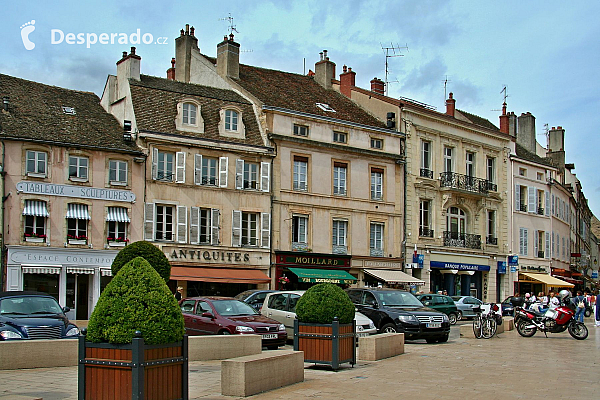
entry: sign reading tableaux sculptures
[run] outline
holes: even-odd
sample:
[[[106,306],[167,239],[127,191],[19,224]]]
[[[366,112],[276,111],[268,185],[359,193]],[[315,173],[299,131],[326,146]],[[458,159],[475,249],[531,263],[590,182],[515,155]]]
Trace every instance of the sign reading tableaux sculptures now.
[[[82,198],[89,199],[117,201],[134,203],[136,198],[133,192],[125,190],[99,188],[46,183],[22,181],[16,184],[17,192],[32,194],[56,196]]]

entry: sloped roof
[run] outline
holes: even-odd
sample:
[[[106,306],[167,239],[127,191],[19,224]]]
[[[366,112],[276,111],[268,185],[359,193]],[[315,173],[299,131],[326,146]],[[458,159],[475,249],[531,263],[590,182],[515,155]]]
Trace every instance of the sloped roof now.
[[[0,97],[10,96],[9,112],[0,111],[0,137],[22,140],[30,140],[61,145],[140,153],[140,149],[132,142],[124,142],[123,137],[123,129],[115,118],[104,110],[100,104],[100,99],[94,93],[77,91],[43,84],[6,75],[0,73]],[[74,115],[65,114],[62,107],[71,107],[76,111]]]
[[[472,123],[489,129],[495,130],[499,130],[499,128],[489,121],[489,120],[471,113],[461,110],[455,110],[459,112]]]
[[[516,153],[518,157],[532,162],[544,165],[551,167],[555,167],[555,166],[550,158],[543,158],[527,150],[522,146],[515,142],[516,146]]]
[[[137,126],[138,130],[174,134],[198,138],[216,140],[227,142],[266,146],[261,136],[256,118],[251,103],[233,91],[186,83],[141,74],[140,81],[130,79],[130,87]],[[204,133],[180,131],[176,129],[177,105],[183,98],[192,98],[201,104],[200,113],[204,121]],[[219,136],[218,126],[220,121],[220,110],[229,105],[233,105],[242,109],[242,118],[246,131],[246,139],[241,139]]]

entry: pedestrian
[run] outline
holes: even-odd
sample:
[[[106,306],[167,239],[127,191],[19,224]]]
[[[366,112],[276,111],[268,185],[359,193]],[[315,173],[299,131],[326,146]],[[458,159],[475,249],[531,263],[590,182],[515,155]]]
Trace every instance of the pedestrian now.
[[[174,295],[176,299],[178,302],[182,300],[183,296],[183,287],[178,285],[176,293]]]
[[[442,294],[447,296],[448,294],[447,290],[445,290],[442,292],[444,293]]]
[[[560,300],[556,296],[554,291],[551,291],[548,305],[550,309],[554,309],[560,306]]]
[[[572,299],[572,302],[575,308],[576,313],[575,314],[575,319],[580,322],[583,323],[586,305],[586,300],[581,291],[582,290],[578,290],[577,292],[577,296]]]
[[[539,292],[538,296],[538,300],[541,302],[542,308],[548,308],[548,304],[549,300],[548,296],[546,296],[544,292]]]
[[[600,307],[598,303],[598,293],[596,293],[595,297],[594,295],[595,309],[595,327],[600,327]]]

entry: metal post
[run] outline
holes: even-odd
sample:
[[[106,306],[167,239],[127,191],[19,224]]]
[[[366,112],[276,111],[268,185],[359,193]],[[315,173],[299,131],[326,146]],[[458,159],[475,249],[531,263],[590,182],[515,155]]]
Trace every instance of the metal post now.
[[[188,372],[189,374],[188,357],[188,335],[184,335],[182,345],[183,354],[182,375],[182,400],[188,400],[189,396],[189,379]]]
[[[332,368],[336,371],[339,367],[339,321],[337,317],[334,317],[332,324]]]
[[[86,381],[85,374],[85,366],[84,361],[86,357],[86,345],[85,341],[86,339],[85,335],[87,330],[82,328],[82,334],[79,335],[78,340],[78,400],[85,400],[85,385]]]
[[[353,343],[352,362],[352,368],[356,363],[356,350],[358,338],[356,336],[356,321],[357,320],[353,319],[352,324]]]
[[[140,400],[144,399],[144,346],[144,340],[140,331],[135,331],[132,343],[132,400]]]
[[[294,351],[298,351],[299,349],[299,340],[298,336],[299,328],[299,322],[297,318],[295,319],[294,320],[294,330],[293,347]]]

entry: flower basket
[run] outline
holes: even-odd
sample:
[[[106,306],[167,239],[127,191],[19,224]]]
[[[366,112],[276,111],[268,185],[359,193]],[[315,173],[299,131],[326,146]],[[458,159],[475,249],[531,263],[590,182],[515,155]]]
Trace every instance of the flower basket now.
[[[67,243],[73,245],[83,245],[87,244],[87,236],[83,235],[78,236],[72,235],[67,235]]]
[[[44,234],[29,233],[25,233],[24,236],[24,240],[27,242],[41,243],[45,242],[47,236]]]

